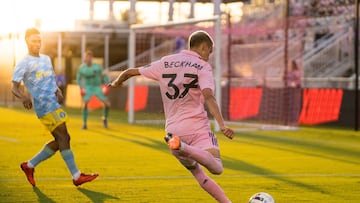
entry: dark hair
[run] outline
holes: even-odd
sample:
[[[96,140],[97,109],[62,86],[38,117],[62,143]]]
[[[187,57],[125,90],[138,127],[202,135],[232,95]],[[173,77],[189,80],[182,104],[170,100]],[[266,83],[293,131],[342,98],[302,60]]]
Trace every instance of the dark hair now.
[[[188,44],[190,48],[196,47],[200,45],[201,43],[206,42],[211,48],[214,44],[214,43],[212,39],[208,33],[204,31],[201,30],[193,32],[191,35],[190,35]]]
[[[40,34],[40,31],[38,29],[34,28],[30,28],[26,30],[25,35],[25,40],[32,35],[36,34]]]
[[[87,55],[93,56],[93,51],[90,50],[86,50],[84,54]]]

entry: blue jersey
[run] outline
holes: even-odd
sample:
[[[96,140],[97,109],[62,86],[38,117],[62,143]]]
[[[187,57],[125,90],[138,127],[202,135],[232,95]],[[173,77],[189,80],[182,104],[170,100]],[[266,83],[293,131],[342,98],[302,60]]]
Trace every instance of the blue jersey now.
[[[57,100],[56,94],[57,88],[54,70],[49,57],[40,53],[40,57],[36,57],[28,55],[16,65],[15,69],[13,74],[12,81],[17,82],[23,81],[25,86],[33,98],[34,108],[38,117],[40,118],[46,114],[55,110],[61,107]]]

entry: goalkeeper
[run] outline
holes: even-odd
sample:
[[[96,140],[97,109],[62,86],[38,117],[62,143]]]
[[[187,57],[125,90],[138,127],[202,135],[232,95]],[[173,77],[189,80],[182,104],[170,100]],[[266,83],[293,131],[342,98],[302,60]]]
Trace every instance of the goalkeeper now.
[[[90,100],[93,95],[97,97],[104,105],[103,115],[102,119],[104,128],[108,127],[107,119],[109,113],[110,103],[106,95],[109,93],[109,89],[105,84],[109,83],[109,78],[107,74],[104,74],[103,69],[99,64],[93,62],[93,52],[89,50],[84,53],[84,63],[80,67],[77,73],[77,82],[80,88],[80,92],[84,103],[82,114],[83,112],[83,124],[82,129],[87,129],[88,108],[88,104]]]

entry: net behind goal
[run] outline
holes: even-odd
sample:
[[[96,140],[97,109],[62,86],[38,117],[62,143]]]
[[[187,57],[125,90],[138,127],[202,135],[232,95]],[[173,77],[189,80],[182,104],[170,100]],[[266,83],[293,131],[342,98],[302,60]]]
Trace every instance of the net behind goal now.
[[[237,131],[263,129],[292,129],[298,125],[292,123],[290,128],[288,120],[294,113],[288,107],[292,104],[300,104],[300,97],[298,92],[282,87],[283,82],[278,80],[281,76],[283,70],[279,70],[280,74],[273,70],[270,74],[265,72],[268,66],[281,67],[283,53],[279,43],[265,44],[258,46],[237,45],[228,40],[230,35],[222,27],[223,20],[218,16],[205,19],[194,19],[178,23],[171,23],[155,25],[135,25],[131,26],[129,38],[129,67],[138,67],[146,65],[166,55],[176,53],[183,49],[187,49],[187,38],[195,30],[205,30],[214,38],[215,47],[214,52],[210,56],[209,62],[214,69],[215,83],[215,95],[227,124]],[[128,123],[147,124],[159,124],[163,125],[165,121],[160,92],[157,82],[140,77],[134,77],[128,83],[128,97],[126,107],[128,111]],[[246,78],[246,71],[250,71],[255,79]],[[266,77],[264,84],[256,83],[261,77]],[[245,74],[239,78],[238,72],[239,66]],[[214,122],[215,130],[220,130],[215,122]],[[290,44],[288,46],[298,46]]]

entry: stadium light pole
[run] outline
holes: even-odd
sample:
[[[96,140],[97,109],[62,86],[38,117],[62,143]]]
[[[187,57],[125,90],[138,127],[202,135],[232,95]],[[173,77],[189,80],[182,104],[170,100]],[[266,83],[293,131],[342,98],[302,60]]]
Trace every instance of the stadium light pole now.
[[[288,125],[289,116],[288,115],[289,105],[288,94],[288,84],[287,80],[288,68],[288,39],[289,19],[290,13],[289,4],[289,0],[285,0],[284,18],[285,22],[284,31],[284,75],[283,79],[284,85],[284,94],[283,92],[284,97],[284,101],[285,111],[281,114],[283,114],[283,118],[285,122],[286,125]]]
[[[359,47],[359,0],[355,0],[355,21],[354,30],[355,36],[354,41],[355,39],[354,48],[354,57],[355,77],[355,121],[355,131],[358,131],[359,127],[359,92],[359,69],[358,65]]]
[[[228,66],[227,73],[227,101],[226,106],[227,108],[230,104],[231,86],[232,68],[231,54],[232,42],[232,36],[231,31],[232,27],[231,22],[231,14],[229,10],[224,14],[226,14],[227,22],[228,33],[227,52],[227,62]],[[230,120],[230,114],[228,109],[227,111],[223,112],[223,114],[226,118],[226,119]]]
[[[16,33],[16,31],[13,31],[9,36],[9,40],[11,37],[12,43],[13,59],[12,72],[14,72],[15,67],[17,63],[17,47],[16,49],[18,39],[19,33]],[[14,103],[16,99],[14,95],[12,93],[12,103]]]
[[[288,22],[290,14],[289,13],[289,0],[285,0],[285,15],[284,13],[285,20],[284,37],[284,67],[285,65],[284,71],[284,75],[286,76],[288,71],[287,69],[288,63],[288,30],[289,24]],[[286,78],[285,76],[284,78],[284,86],[287,87],[287,83]]]
[[[134,94],[135,96],[134,89],[134,78],[130,78],[129,80],[128,91],[129,102],[128,111],[128,123],[132,124],[133,122],[134,124]],[[130,29],[129,37],[128,42],[128,46],[129,68],[131,68],[135,67],[135,53],[136,55],[135,47],[130,45],[134,45],[136,40],[135,31],[132,29]]]
[[[215,88],[215,96],[217,101],[221,101],[221,94],[222,96],[221,89],[221,77],[222,79],[221,70],[221,42],[222,37],[221,24],[221,15],[213,17],[216,19],[215,28],[215,47],[216,47],[214,52],[215,56],[215,79],[216,83]],[[220,127],[218,123],[216,121],[215,124],[215,131],[219,132],[220,131]],[[220,104],[220,109],[222,109],[221,102]]]

